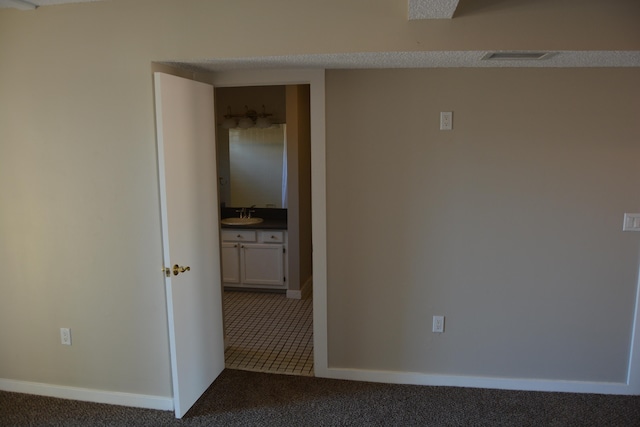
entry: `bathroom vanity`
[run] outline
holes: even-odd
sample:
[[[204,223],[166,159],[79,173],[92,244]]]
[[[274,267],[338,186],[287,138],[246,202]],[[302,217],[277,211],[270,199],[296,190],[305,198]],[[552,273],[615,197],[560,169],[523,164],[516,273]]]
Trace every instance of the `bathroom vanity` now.
[[[223,207],[221,213],[221,243],[223,284],[226,289],[263,289],[287,291],[288,284],[287,279],[289,257],[288,250],[287,212],[283,209],[251,209],[252,214],[261,219],[256,224],[249,220],[250,215],[242,215],[245,221],[237,221],[239,216],[238,209]]]
[[[223,285],[227,288],[242,288],[279,289],[286,290],[286,280],[285,273],[287,269],[287,231],[270,229],[222,229],[221,234]]]
[[[286,126],[285,119],[295,123],[308,123],[307,114],[301,114],[305,89],[297,86],[282,87],[269,95],[269,99],[279,99],[277,111],[284,113],[288,110],[297,114],[287,114],[274,121],[278,125],[267,128],[251,127],[247,129],[229,128],[224,122],[229,114],[217,118],[217,149],[220,213],[223,284],[225,289],[266,290],[285,293],[288,298],[298,299],[310,294],[312,287],[311,192],[310,181],[310,136],[307,125]],[[221,102],[219,111],[227,111],[230,105],[247,105],[262,97],[257,95],[244,101],[246,94],[229,88],[216,88],[216,103]],[[293,102],[294,92],[299,99],[288,108],[289,97]],[[297,153],[293,158],[287,153]]]

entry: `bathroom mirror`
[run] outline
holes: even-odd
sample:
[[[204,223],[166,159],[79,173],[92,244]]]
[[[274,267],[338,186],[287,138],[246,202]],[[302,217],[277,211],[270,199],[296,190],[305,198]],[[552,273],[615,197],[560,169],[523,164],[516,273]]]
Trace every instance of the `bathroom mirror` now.
[[[257,128],[239,129],[218,129],[219,156],[219,173],[220,195],[221,201],[228,207],[244,207],[255,206],[261,208],[287,208],[286,194],[287,172],[285,134],[285,124],[278,124],[264,129]]]

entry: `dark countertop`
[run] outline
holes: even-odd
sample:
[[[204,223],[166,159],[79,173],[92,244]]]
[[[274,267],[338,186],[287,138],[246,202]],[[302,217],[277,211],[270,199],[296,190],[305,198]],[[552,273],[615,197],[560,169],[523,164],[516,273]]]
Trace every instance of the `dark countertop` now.
[[[287,230],[287,209],[261,208],[244,208],[246,209],[250,209],[253,217],[262,218],[263,222],[257,224],[243,225],[235,225],[221,224],[221,229],[259,229],[282,230]],[[221,207],[220,219],[239,217],[239,208],[233,208]]]
[[[271,219],[265,218],[261,223],[246,225],[233,225],[221,224],[221,229],[256,229],[287,230],[287,219]]]

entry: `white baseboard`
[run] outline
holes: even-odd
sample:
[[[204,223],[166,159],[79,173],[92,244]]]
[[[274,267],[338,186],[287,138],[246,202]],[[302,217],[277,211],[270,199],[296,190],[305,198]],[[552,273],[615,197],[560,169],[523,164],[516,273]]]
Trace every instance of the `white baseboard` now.
[[[297,299],[301,299],[306,298],[311,295],[312,289],[312,283],[313,281],[311,275],[303,285],[300,290],[287,290],[286,294],[287,298]]]
[[[632,395],[638,394],[637,390],[625,383],[592,382],[580,381],[524,379],[441,375],[384,371],[379,371],[333,368],[327,368],[326,373],[326,378],[385,383],[436,386],[449,386],[496,389],[554,392],[595,393],[599,394]]]
[[[286,295],[287,298],[294,299],[302,299],[302,294],[301,290],[287,290]]]
[[[436,386],[448,386],[531,391],[589,393],[620,395],[639,395],[638,391],[624,383],[617,383],[553,380],[543,380],[481,377],[437,375],[398,372],[332,368],[328,368],[321,376],[336,379],[385,383]],[[170,411],[174,410],[173,399],[169,397],[165,397],[89,389],[13,380],[0,379],[0,390],[6,391],[82,401]]]
[[[160,410],[167,410],[172,411],[174,408],[172,397],[165,397],[108,391],[73,387],[4,379],[0,379],[0,390],[11,392],[23,393],[44,396],[82,401],[126,406]]]

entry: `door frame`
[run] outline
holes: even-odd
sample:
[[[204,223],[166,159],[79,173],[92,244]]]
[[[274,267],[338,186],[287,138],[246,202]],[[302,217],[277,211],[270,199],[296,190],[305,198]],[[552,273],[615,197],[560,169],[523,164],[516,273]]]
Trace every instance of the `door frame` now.
[[[298,70],[280,69],[259,70],[250,69],[248,70],[234,70],[209,73],[195,74],[197,80],[213,84],[214,88],[221,87],[286,85],[306,84],[310,85],[311,150],[312,234],[313,249],[312,254],[313,284],[313,325],[314,371],[315,377],[328,377],[327,293],[327,238],[326,215],[326,142],[325,119],[325,69],[302,69]]]

